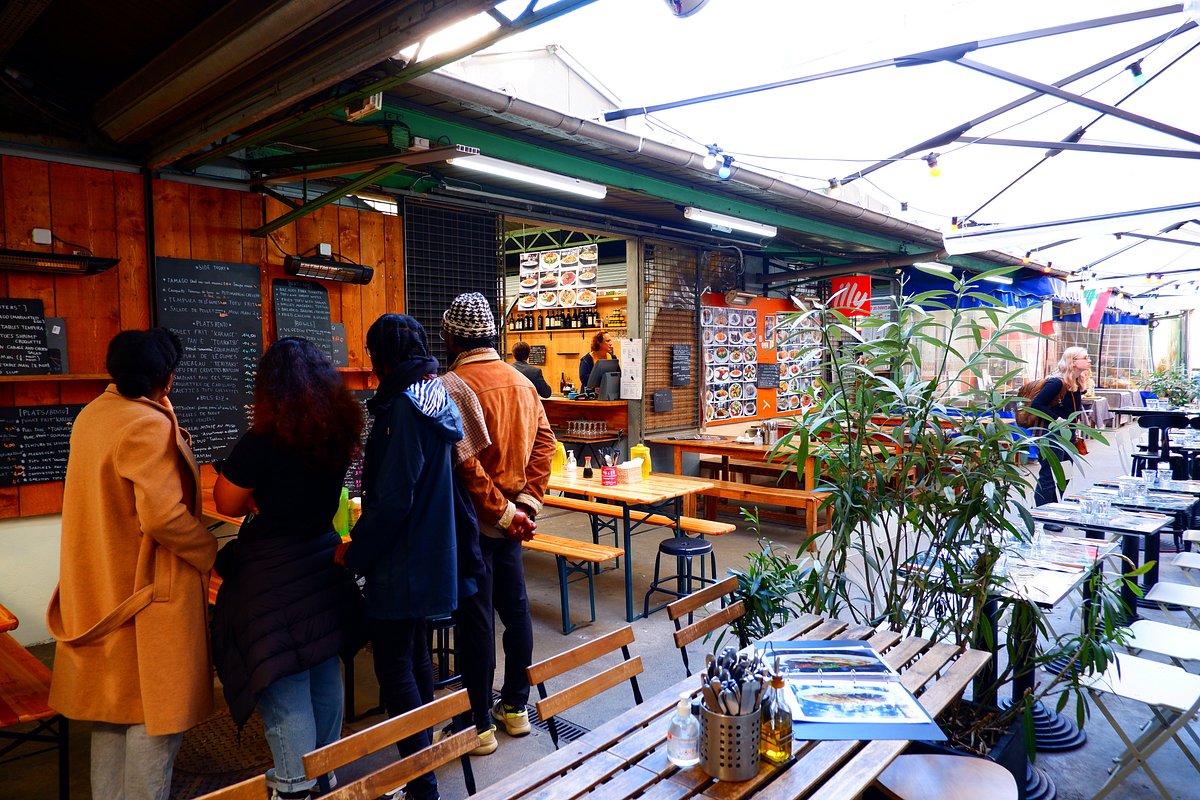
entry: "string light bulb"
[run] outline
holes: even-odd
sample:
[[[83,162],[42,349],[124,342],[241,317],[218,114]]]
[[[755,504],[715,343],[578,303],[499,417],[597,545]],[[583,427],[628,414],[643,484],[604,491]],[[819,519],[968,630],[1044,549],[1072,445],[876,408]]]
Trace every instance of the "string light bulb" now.
[[[959,228],[959,217],[955,216],[951,218],[950,229],[952,231],[957,231]]]
[[[1130,64],[1127,68],[1131,75],[1136,86],[1142,86],[1146,83],[1147,79],[1143,71],[1141,59]]]
[[[841,183],[839,179],[835,178],[831,178],[829,181],[827,193],[828,197],[837,198],[841,196]]]
[[[707,146],[707,154],[704,156],[702,164],[705,169],[711,170],[716,168],[721,150],[716,144],[711,144]]]
[[[1031,262],[1031,251],[1027,251],[1021,260],[1023,265],[1029,265]]]
[[[941,176],[941,169],[938,162],[939,153],[932,152],[922,157],[929,167],[929,175],[935,178]]]
[[[720,166],[717,171],[718,177],[724,180],[729,179],[732,173],[732,168],[733,160],[732,156],[724,155]]]

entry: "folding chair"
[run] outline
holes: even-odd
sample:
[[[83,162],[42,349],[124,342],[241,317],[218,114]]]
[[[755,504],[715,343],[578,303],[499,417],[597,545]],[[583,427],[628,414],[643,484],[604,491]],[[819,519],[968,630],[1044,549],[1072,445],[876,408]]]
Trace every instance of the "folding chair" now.
[[[1143,650],[1168,657],[1172,663],[1183,669],[1187,670],[1187,662],[1200,664],[1200,631],[1189,628],[1143,619],[1134,622],[1130,627],[1130,632],[1125,645],[1135,655],[1139,655]]]
[[[1171,563],[1176,567],[1180,569],[1184,577],[1193,585],[1200,586],[1200,580],[1195,576],[1200,575],[1200,553],[1184,551],[1177,554]]]
[[[674,642],[679,649],[687,675],[692,676],[688,658],[687,645],[719,628],[744,616],[745,608],[742,600],[733,601],[730,596],[739,588],[737,576],[732,576],[670,603],[667,607],[668,616],[675,625]],[[693,623],[693,615],[696,610],[719,599],[723,608]],[[687,625],[683,625],[682,618],[687,614]]]
[[[375,753],[423,730],[437,727],[471,708],[466,690],[461,690],[403,714],[386,720],[303,756],[306,777],[312,779]],[[474,726],[451,735],[351,782],[340,785],[322,796],[322,800],[360,800],[364,798],[376,798],[456,758],[460,760],[468,793],[475,794],[475,782],[468,754],[478,745],[478,736]]]
[[[266,796],[267,788],[265,775],[259,775],[240,782],[195,798],[195,800],[263,800]]]
[[[1174,800],[1149,764],[1148,759],[1158,748],[1169,740],[1174,740],[1195,769],[1200,773],[1200,764],[1179,735],[1184,730],[1199,747],[1200,740],[1190,726],[1190,722],[1200,709],[1200,678],[1177,667],[1126,654],[1117,654],[1115,662],[1101,674],[1089,676],[1083,679],[1093,703],[1101,712],[1125,745],[1125,750],[1115,759],[1108,778],[1092,799],[1099,800],[1113,791],[1130,773],[1140,766],[1165,800]],[[1127,734],[1103,700],[1105,694],[1148,705],[1153,715],[1134,739]]]
[[[635,676],[643,672],[641,657],[630,657],[628,645],[635,640],[631,626],[626,626],[596,639],[534,664],[526,669],[530,685],[536,685],[540,698],[535,705],[540,719],[546,721],[555,747],[559,747],[559,734],[555,717],[564,711],[611,688],[627,678],[631,683],[636,705],[643,699]],[[570,686],[553,694],[547,694],[545,682],[620,649],[623,660],[619,663],[585,679],[574,681]]]
[[[1175,610],[1172,606],[1184,611],[1193,626],[1200,631],[1200,587],[1192,585],[1159,580],[1145,595],[1145,599],[1156,603],[1167,613]]]

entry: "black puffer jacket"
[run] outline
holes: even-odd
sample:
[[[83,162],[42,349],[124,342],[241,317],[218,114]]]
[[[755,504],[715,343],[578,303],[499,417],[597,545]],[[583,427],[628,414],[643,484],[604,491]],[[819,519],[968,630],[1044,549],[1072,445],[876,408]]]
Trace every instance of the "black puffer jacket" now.
[[[332,530],[316,536],[237,540],[225,546],[218,555],[217,570],[223,580],[216,602],[213,620],[213,658],[231,714],[239,728],[250,718],[264,689],[278,679],[304,671],[338,654],[356,652],[366,640],[362,596],[346,569],[333,563],[333,552],[340,539]]]

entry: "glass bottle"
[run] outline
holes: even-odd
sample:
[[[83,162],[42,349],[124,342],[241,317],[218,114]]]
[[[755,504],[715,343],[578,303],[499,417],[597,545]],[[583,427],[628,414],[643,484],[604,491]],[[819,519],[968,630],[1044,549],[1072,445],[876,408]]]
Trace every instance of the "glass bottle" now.
[[[688,767],[699,763],[699,739],[700,727],[697,718],[692,714],[690,697],[686,693],[681,696],[670,722],[667,735],[667,757],[675,766]]]
[[[585,456],[585,462],[583,470],[583,476],[585,479],[589,479],[593,477],[592,456]]]
[[[785,684],[777,666],[762,700],[761,713],[761,725],[760,754],[763,759],[775,765],[786,763],[792,756],[793,729],[791,710],[784,696]]]
[[[576,477],[578,467],[575,455],[573,450],[569,450],[568,453],[565,469],[565,477],[572,478]]]

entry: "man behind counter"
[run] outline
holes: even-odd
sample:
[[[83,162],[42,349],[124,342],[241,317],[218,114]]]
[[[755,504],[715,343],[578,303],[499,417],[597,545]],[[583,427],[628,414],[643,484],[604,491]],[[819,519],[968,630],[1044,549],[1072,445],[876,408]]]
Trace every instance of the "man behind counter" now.
[[[553,392],[545,379],[541,369],[528,363],[530,352],[530,345],[523,341],[518,341],[513,346],[511,351],[514,358],[512,366],[532,382],[539,396],[543,398],[549,398]]]

